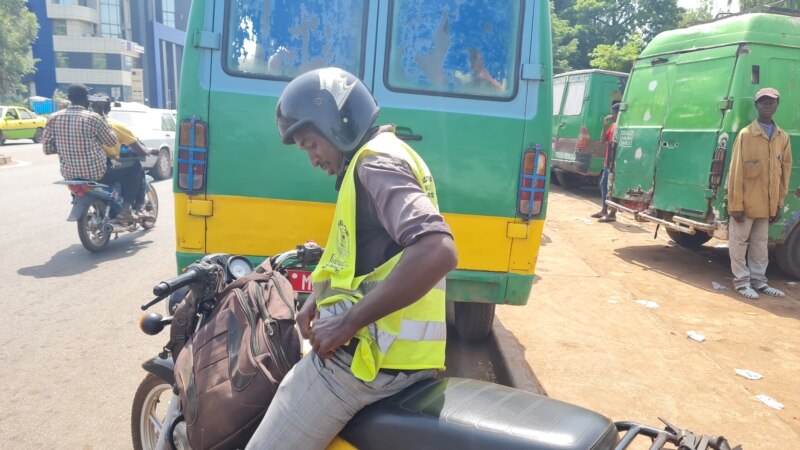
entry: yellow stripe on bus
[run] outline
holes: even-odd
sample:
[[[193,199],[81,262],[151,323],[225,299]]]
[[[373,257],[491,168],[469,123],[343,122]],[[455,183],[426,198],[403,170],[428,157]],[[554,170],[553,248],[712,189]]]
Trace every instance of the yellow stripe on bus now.
[[[175,193],[175,205],[178,252],[193,253],[205,253],[222,252],[247,255],[271,255],[288,250],[308,240],[313,240],[324,247],[328,236],[334,209],[334,204],[232,196],[207,196],[206,200],[211,202],[210,208],[197,208],[186,194]],[[513,218],[445,213],[445,219],[453,231],[459,254],[458,269],[523,274],[533,274],[544,222],[538,219],[525,224],[521,220]],[[209,211],[211,216],[189,214],[197,210]]]

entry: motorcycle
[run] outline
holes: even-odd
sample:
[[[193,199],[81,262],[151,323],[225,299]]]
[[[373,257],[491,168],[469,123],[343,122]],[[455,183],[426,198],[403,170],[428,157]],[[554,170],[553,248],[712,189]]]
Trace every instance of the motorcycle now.
[[[732,449],[725,437],[696,434],[679,428],[662,419],[666,427],[661,429],[634,422],[614,422],[600,414],[578,406],[513,388],[479,380],[450,377],[422,381],[395,395],[379,401],[358,412],[329,446],[327,450],[380,449],[396,450],[458,448],[462,449],[577,450],[623,450],[646,438],[651,440],[650,450],[673,448],[681,450],[741,450],[740,445]],[[147,374],[139,386],[133,401],[131,421],[133,442],[135,450],[189,449],[179,398],[174,390],[174,362],[165,350],[142,365]],[[198,313],[201,317],[213,311],[215,294],[228,283],[253,271],[253,265],[245,257],[222,254],[212,254],[189,266],[184,274],[156,285],[153,290],[157,298],[141,307],[143,311],[168,297],[168,315],[190,291],[200,299]],[[311,291],[306,279],[322,252],[319,246],[307,244],[271,258],[272,267],[286,276],[304,296]],[[147,335],[156,335],[171,323],[172,318],[152,312],[142,316],[139,326]]]
[[[89,180],[63,180],[55,183],[66,185],[71,193],[73,207],[66,221],[77,222],[78,235],[83,246],[91,252],[101,251],[108,243],[113,233],[115,240],[121,232],[133,232],[141,228],[147,230],[154,227],[157,219],[158,211],[158,196],[152,184],[154,179],[150,175],[145,175],[143,184],[145,192],[143,204],[132,204],[133,209],[144,211],[146,216],[129,223],[121,223],[115,219],[122,207],[121,187],[119,183],[108,185]]]

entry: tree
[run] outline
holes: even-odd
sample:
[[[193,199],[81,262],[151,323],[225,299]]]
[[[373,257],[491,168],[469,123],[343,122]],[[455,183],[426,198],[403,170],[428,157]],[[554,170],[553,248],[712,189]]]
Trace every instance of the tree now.
[[[780,8],[800,9],[800,0],[785,0],[781,1],[777,0],[739,0],[740,11],[744,12],[759,6],[767,6],[767,5]]]
[[[615,47],[619,52],[624,48],[627,54],[639,44],[627,45],[634,41],[634,36],[639,35],[644,45],[662,31],[677,28],[682,9],[677,6],[677,0],[562,0],[554,2],[554,11],[559,19],[565,19],[576,30],[577,50],[568,57],[568,62],[571,67],[581,69],[590,67],[591,54],[601,45]],[[602,47],[600,51],[604,58],[612,56],[612,47]]]
[[[679,28],[684,28],[713,19],[712,11],[713,5],[713,0],[700,0],[698,5],[695,9],[684,10],[681,14],[680,21],[678,25]]]
[[[32,56],[31,45],[36,40],[39,28],[35,15],[27,9],[25,0],[1,0],[0,5],[0,55],[0,101],[16,98],[20,90],[25,89],[20,80],[35,71],[34,65],[36,61]]]
[[[552,0],[550,4],[551,10],[551,18],[552,34],[554,71],[563,72],[570,70],[571,68],[569,60],[577,50],[578,42],[576,35],[578,31],[577,27],[572,27],[567,20],[558,18],[555,12],[555,6]]]
[[[597,46],[589,55],[591,67],[601,69],[625,72],[630,72],[637,57],[644,47],[644,43],[640,35],[636,34],[623,46],[603,44]]]

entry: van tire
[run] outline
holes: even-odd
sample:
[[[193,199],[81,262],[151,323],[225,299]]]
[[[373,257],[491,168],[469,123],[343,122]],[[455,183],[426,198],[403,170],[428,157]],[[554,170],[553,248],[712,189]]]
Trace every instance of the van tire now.
[[[468,341],[479,341],[485,339],[491,331],[495,314],[495,304],[491,303],[467,302],[454,302],[454,319],[456,331],[461,339]]]
[[[695,249],[700,247],[711,239],[713,237],[704,231],[696,230],[696,234],[691,235],[667,228],[666,231],[670,238],[679,245],[686,248]]]
[[[774,253],[776,262],[783,272],[794,278],[800,278],[800,227],[795,227],[783,244],[776,246]]]
[[[582,184],[578,176],[571,173],[560,170],[555,171],[555,177],[558,181],[558,185],[566,189],[571,189],[579,187]]]

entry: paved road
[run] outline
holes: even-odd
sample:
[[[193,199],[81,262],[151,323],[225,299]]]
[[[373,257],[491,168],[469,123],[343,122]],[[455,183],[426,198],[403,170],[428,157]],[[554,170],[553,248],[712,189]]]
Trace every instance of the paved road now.
[[[101,253],[91,254],[81,246],[74,223],[65,222],[71,207],[69,194],[65,186],[52,184],[61,179],[57,156],[43,156],[41,146],[19,139],[0,147],[0,154],[12,156],[14,164],[0,166],[0,281],[0,307],[6,319],[0,333],[0,449],[130,449],[130,408],[133,395],[144,374],[139,364],[157,353],[166,341],[166,336],[150,337],[138,331],[139,305],[152,298],[151,289],[156,282],[176,273],[173,200],[170,180],[155,183],[160,202],[160,217],[155,229],[122,235]],[[478,345],[464,345],[452,339],[448,348],[449,374],[508,383],[493,348],[494,341]]]

